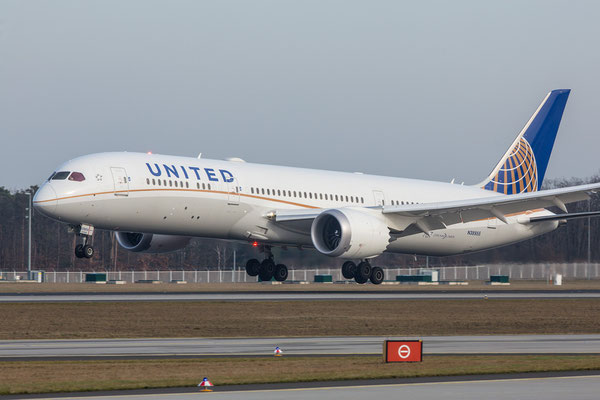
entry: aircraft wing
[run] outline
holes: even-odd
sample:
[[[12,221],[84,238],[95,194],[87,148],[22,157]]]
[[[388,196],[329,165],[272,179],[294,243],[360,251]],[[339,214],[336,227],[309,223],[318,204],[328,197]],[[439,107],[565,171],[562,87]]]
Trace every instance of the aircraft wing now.
[[[385,215],[391,232],[398,237],[423,232],[427,233],[435,229],[442,229],[450,225],[491,218],[496,218],[506,222],[506,217],[527,211],[555,206],[566,213],[547,217],[534,217],[523,222],[539,222],[549,220],[561,220],[597,216],[599,213],[584,214],[568,214],[566,204],[589,199],[591,193],[600,192],[600,183],[583,185],[511,195],[497,195],[479,198],[443,202],[408,205],[368,207],[372,210],[379,209]],[[296,223],[300,230],[310,230],[310,222],[325,209],[311,209],[309,210],[274,210],[268,217],[276,222],[285,224]]]
[[[505,216],[530,210],[555,206],[567,213],[566,204],[589,199],[589,194],[600,190],[600,183],[599,183],[510,195],[502,195],[454,201],[398,206],[383,206],[382,214],[393,214],[414,217],[438,217],[450,224],[461,222],[468,222],[485,218],[496,217],[502,220]]]

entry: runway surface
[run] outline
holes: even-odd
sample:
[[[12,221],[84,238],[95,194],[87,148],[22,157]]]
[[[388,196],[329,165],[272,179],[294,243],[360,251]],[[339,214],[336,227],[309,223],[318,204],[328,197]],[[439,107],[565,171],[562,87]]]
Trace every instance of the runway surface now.
[[[333,355],[382,354],[382,342],[390,337],[350,337],[265,338],[213,338],[113,339],[71,340],[0,340],[0,360],[17,359],[81,359],[101,357],[119,358],[180,357],[264,356],[272,356],[275,346],[279,346],[287,356],[318,356]],[[423,339],[424,354],[600,354],[600,335],[500,335],[498,336],[435,336],[414,338],[404,337],[400,339]]]
[[[202,396],[226,400],[242,399],[246,400],[279,399],[293,400],[306,398],[360,400],[367,398],[390,398],[418,400],[440,398],[447,400],[482,400],[527,399],[559,400],[570,399],[597,399],[600,392],[600,375],[585,376],[533,377],[515,379],[500,379],[428,382],[372,385],[294,388],[270,390],[246,390],[228,391],[207,393],[201,393],[191,390],[186,393],[160,393],[138,394],[123,392],[106,396],[82,395],[78,397],[62,397],[62,399],[159,400],[196,400]],[[43,397],[49,399],[60,397]]]
[[[439,291],[414,292],[400,291],[364,292],[349,291],[345,292],[334,291],[328,292],[245,292],[189,293],[75,293],[69,294],[65,293],[57,294],[48,293],[26,294],[0,294],[0,303],[21,302],[77,302],[124,301],[128,302],[143,301],[263,301],[334,300],[403,300],[448,299],[481,299],[485,296],[490,299],[527,299],[531,298],[544,299],[577,298],[600,298],[600,290],[574,291],[495,291],[491,290],[475,291]]]

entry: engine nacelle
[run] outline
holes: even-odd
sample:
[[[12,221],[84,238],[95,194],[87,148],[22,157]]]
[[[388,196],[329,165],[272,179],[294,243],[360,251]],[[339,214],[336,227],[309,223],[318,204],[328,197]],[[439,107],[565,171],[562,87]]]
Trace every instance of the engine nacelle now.
[[[312,223],[311,232],[312,241],[317,250],[323,254],[333,257],[354,258],[363,259],[378,256],[387,248],[390,238],[389,229],[383,218],[379,215],[370,214],[369,211],[365,211],[348,208],[326,210],[318,215]]]
[[[154,253],[162,253],[169,252],[181,249],[187,246],[191,238],[184,236],[163,235],[147,233],[123,232],[116,232],[116,237],[119,245],[125,249],[133,252]]]

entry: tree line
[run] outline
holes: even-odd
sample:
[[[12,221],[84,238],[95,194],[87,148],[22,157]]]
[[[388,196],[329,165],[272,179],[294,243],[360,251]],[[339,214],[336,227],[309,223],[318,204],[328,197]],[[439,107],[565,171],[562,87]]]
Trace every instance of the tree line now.
[[[113,231],[95,230],[93,242],[96,253],[93,259],[77,259],[73,251],[76,241],[75,235],[67,231],[67,226],[33,211],[32,226],[32,269],[51,271],[79,270],[88,271],[110,270],[203,269],[231,269],[234,264],[240,269],[248,258],[262,258],[259,249],[247,243],[201,238],[194,238],[186,248],[175,252],[163,254],[147,254],[133,253],[121,248],[117,243]],[[599,260],[600,218],[571,220],[553,232],[526,241],[499,248],[471,254],[447,257],[429,257],[429,265],[436,266],[473,265],[484,263],[529,262],[579,262],[588,260],[588,225],[590,234],[590,259],[593,263]],[[26,192],[36,193],[37,187],[32,186],[25,190],[10,191],[0,186],[0,270],[26,270],[28,257],[28,215],[29,197]],[[340,268],[340,260],[326,257],[311,249],[290,248],[274,248],[275,259],[293,268]],[[376,259],[373,263],[381,266],[408,267],[424,266],[425,258],[408,255],[386,253]],[[575,178],[547,180],[544,185],[545,189],[571,186],[600,181],[600,175],[584,179]],[[569,212],[581,212],[600,209],[600,194],[593,194],[590,200],[568,204]]]

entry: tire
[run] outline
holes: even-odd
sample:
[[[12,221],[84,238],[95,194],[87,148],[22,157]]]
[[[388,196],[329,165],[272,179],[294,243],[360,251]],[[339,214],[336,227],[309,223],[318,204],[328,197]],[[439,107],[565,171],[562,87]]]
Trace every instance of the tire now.
[[[276,265],[275,270],[274,277],[276,281],[282,282],[286,280],[288,276],[288,271],[287,267],[283,264],[280,264]]]
[[[261,281],[269,281],[273,278],[275,271],[275,265],[272,259],[265,259],[260,265],[259,273],[258,275]]]
[[[251,259],[247,261],[246,266],[246,271],[248,275],[253,277],[258,275],[259,274],[260,262],[256,259]]]
[[[75,256],[78,258],[82,258],[84,257],[83,246],[82,244],[77,244],[75,248]]]
[[[343,263],[342,268],[342,274],[345,279],[353,279],[355,276],[355,272],[357,268],[355,263],[351,261],[347,261]]]
[[[84,257],[89,259],[93,257],[94,253],[94,251],[93,247],[89,245],[85,245],[84,247],[83,245],[82,252]]]
[[[370,264],[368,262],[364,261],[359,263],[356,269],[355,276],[355,278],[358,277],[362,280],[365,280],[365,282],[370,278],[372,269]]]
[[[369,278],[372,283],[378,285],[382,283],[385,278],[385,274],[382,268],[380,267],[373,267],[371,273],[370,278]]]
[[[364,278],[360,276],[356,275],[358,276],[354,276],[356,277],[354,278],[357,283],[361,284],[365,284],[368,280],[368,278]]]

